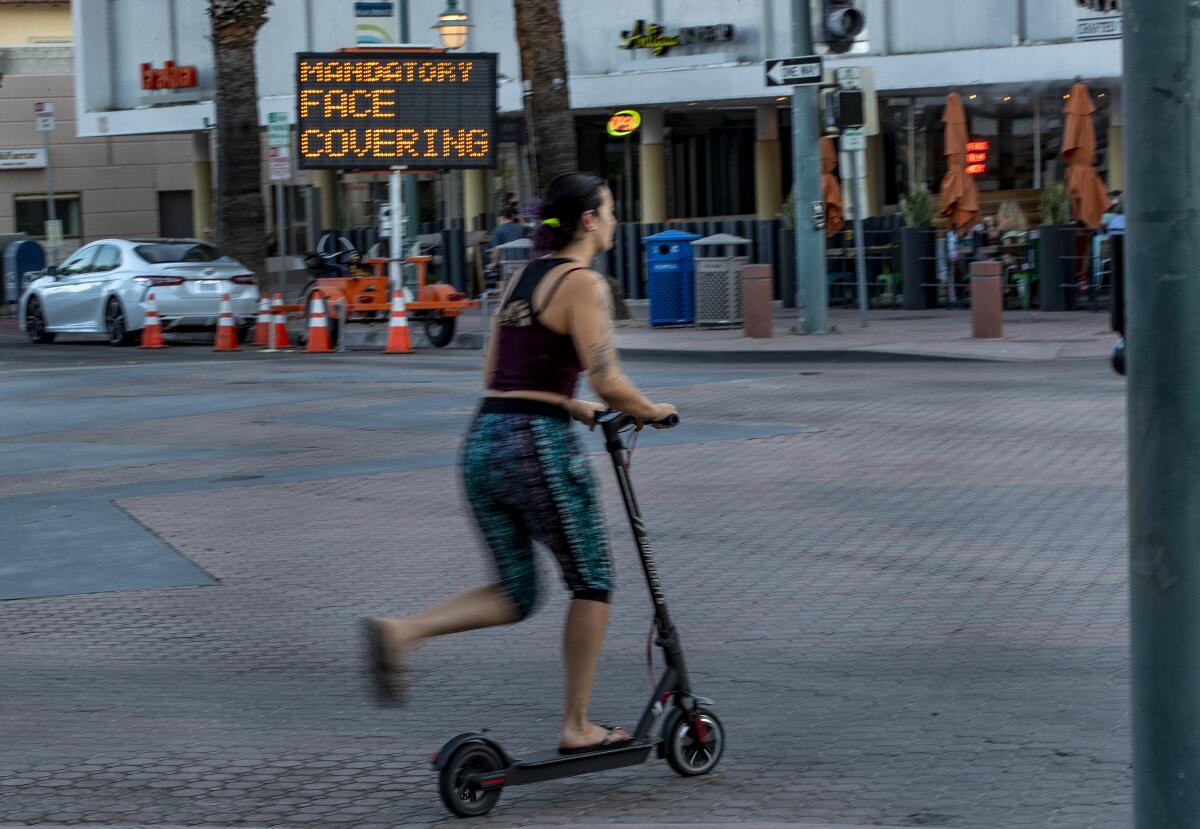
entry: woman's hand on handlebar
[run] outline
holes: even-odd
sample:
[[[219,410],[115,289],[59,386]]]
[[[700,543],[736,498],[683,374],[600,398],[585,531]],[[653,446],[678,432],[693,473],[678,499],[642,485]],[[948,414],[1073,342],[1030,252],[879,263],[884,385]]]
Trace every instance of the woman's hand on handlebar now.
[[[597,416],[609,409],[606,405],[592,401],[573,399],[568,402],[568,409],[571,415],[590,429],[594,429],[597,424]]]
[[[639,430],[647,424],[657,429],[663,429],[670,428],[677,424],[677,418],[672,418],[672,415],[678,415],[678,410],[673,404],[656,404],[653,416],[647,419],[639,419],[636,426]]]

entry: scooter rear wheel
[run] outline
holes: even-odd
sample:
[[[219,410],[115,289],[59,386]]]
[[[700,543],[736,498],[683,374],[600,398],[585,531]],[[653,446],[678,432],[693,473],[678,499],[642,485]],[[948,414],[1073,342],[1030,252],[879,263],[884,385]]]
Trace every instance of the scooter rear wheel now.
[[[663,734],[666,758],[674,771],[683,776],[696,776],[709,773],[718,763],[721,758],[726,740],[723,726],[715,713],[710,709],[702,707],[697,709],[693,719],[678,709],[670,715],[665,724]],[[704,733],[702,739],[695,724],[696,718],[702,723]]]
[[[461,817],[480,816],[490,812],[501,795],[501,788],[485,789],[472,782],[472,778],[505,769],[505,762],[494,749],[484,743],[469,743],[456,750],[443,767],[439,775],[439,793],[444,804],[450,811]]]

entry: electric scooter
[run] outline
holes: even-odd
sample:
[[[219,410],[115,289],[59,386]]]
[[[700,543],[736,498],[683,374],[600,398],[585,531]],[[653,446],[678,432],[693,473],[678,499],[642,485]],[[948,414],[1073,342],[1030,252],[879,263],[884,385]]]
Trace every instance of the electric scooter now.
[[[635,418],[612,410],[597,417],[613,466],[653,604],[657,646],[662,650],[666,667],[630,740],[577,753],[565,754],[555,749],[521,757],[510,756],[494,739],[477,732],[463,733],[449,740],[433,757],[432,764],[438,772],[440,798],[448,809],[460,817],[480,816],[492,811],[504,788],[640,764],[655,750],[681,776],[704,775],[717,766],[727,738],[710,700],[693,694],[678,633],[671,621],[643,521],[629,478],[629,450],[622,434],[635,428]],[[671,426],[678,422],[678,415],[671,415]]]

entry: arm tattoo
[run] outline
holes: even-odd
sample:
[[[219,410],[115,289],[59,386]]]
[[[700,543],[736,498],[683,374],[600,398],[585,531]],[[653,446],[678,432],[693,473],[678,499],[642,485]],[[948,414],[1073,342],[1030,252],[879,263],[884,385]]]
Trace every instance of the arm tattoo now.
[[[608,374],[616,365],[616,357],[611,343],[606,339],[592,348],[590,352],[590,365],[589,373],[594,376],[602,376]]]
[[[600,277],[603,289],[598,296],[597,302],[604,321],[601,332],[601,340],[590,349],[591,366],[588,373],[593,376],[604,376],[617,367],[617,360],[616,351],[613,344],[614,336],[613,309],[611,292],[606,280]]]

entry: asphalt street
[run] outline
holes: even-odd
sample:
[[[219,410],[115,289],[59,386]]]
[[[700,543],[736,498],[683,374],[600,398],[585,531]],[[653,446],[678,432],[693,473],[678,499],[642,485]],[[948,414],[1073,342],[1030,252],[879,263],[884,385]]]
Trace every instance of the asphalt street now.
[[[480,389],[479,353],[216,355],[200,344],[149,352],[84,342],[28,347],[11,331],[0,336],[0,825],[378,827],[447,823],[428,758],[452,734],[485,727],[512,749],[548,747],[556,734],[561,695],[558,643],[566,597],[548,555],[542,561],[547,603],[524,624],[429,641],[415,657],[412,701],[403,709],[377,709],[368,694],[355,620],[367,614],[410,611],[490,577],[456,479],[457,452]],[[506,791],[486,826],[665,823],[973,827],[1118,827],[1130,824],[1123,382],[1099,359],[1017,363],[629,363],[628,370],[653,398],[678,404],[684,425],[641,435],[632,469],[697,690],[714,699],[730,733],[726,757],[711,777],[682,780],[663,763]],[[644,655],[650,611],[609,467],[592,435],[619,578],[592,714],[600,722],[632,724],[649,690]]]

